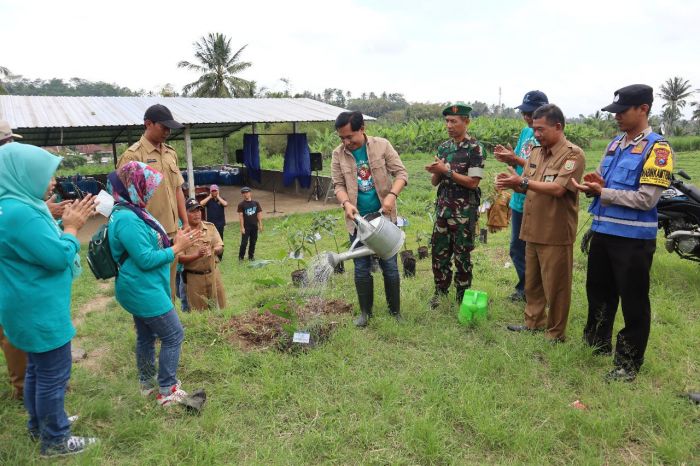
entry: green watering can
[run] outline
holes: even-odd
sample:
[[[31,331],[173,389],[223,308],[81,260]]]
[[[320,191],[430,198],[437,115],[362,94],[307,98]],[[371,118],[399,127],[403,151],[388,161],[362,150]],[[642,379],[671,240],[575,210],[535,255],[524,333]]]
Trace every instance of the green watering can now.
[[[465,326],[475,320],[486,320],[488,311],[488,295],[486,292],[475,290],[466,290],[464,294],[463,299],[458,312],[458,321]]]

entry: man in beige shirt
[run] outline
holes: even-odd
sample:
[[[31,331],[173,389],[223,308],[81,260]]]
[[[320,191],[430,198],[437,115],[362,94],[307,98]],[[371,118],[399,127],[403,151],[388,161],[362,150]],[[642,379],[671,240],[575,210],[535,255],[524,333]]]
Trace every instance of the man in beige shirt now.
[[[408,180],[408,174],[398,154],[386,139],[366,135],[363,117],[361,112],[342,112],[335,121],[335,129],[342,143],[332,152],[331,174],[336,196],[345,212],[346,225],[352,242],[356,236],[354,220],[355,215],[377,215],[380,211],[396,220],[396,201]],[[354,259],[354,278],[361,314],[354,324],[359,327],[365,327],[372,315],[373,299],[373,280],[371,272],[371,260],[369,256]],[[380,259],[384,282],[385,293],[390,314],[400,321],[400,281],[396,254],[387,260]]]
[[[573,244],[575,240],[578,217],[578,191],[573,181],[580,182],[585,165],[584,153],[579,147],[567,141],[564,135],[565,120],[562,112],[556,105],[548,104],[537,109],[533,114],[533,127],[535,136],[542,146],[533,149],[523,177],[519,176],[509,166],[509,173],[502,173],[497,176],[496,185],[497,189],[511,189],[526,193],[523,221],[519,238],[526,242],[525,296],[527,301],[525,309],[525,325],[508,325],[510,331],[545,331],[549,341],[564,341],[571,299],[573,260]],[[549,312],[545,310],[548,304]]]
[[[174,149],[165,143],[172,130],[183,128],[182,124],[174,120],[172,114],[168,108],[160,104],[156,104],[147,109],[144,116],[145,131],[139,141],[129,147],[119,160],[117,165],[117,169],[131,161],[137,161],[145,163],[163,175],[163,180],[148,203],[147,209],[160,223],[170,238],[174,237],[178,227],[178,217],[182,222],[184,230],[188,228],[188,219],[185,204],[185,198],[181,188],[184,183],[177,161],[177,155]],[[175,280],[177,259],[171,266],[171,295],[175,297]]]

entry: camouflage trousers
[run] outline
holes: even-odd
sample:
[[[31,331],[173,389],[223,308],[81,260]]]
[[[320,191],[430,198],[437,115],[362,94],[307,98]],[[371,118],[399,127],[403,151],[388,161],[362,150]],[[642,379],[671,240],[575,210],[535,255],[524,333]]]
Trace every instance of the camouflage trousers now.
[[[455,277],[455,286],[458,290],[470,288],[472,280],[472,271],[471,252],[474,248],[474,242],[475,218],[461,217],[459,218],[438,218],[435,223],[431,239],[432,259],[432,267],[436,289],[445,292],[449,289],[452,279],[452,262],[453,256],[456,270]]]

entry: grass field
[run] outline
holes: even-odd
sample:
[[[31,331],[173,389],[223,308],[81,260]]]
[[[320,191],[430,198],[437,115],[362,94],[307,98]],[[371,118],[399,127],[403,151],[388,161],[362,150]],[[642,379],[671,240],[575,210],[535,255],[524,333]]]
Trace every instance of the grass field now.
[[[488,244],[478,244],[474,253],[474,288],[490,293],[490,320],[469,329],[458,324],[455,305],[446,301],[436,312],[426,305],[433,289],[429,260],[419,261],[417,276],[402,282],[402,310],[407,322],[399,326],[387,316],[380,276],[376,282],[375,316],[368,329],[355,330],[348,316],[325,345],[294,356],[273,350],[245,352],[231,345],[221,329],[231,317],[272,299],[294,299],[302,292],[290,285],[268,288],[253,283],[255,278],[280,278],[288,282],[296,264],[287,260],[256,269],[236,261],[237,229],[228,226],[223,271],[229,305],[225,310],[181,315],[186,333],[179,373],[186,389],[206,388],[210,400],[199,417],[176,410],[166,412],[139,396],[133,352],[135,336],[130,316],[111,299],[112,286],[98,286],[87,269],[75,283],[73,311],[78,330],[77,343],[89,352],[87,359],[75,365],[67,401],[67,412],[82,415],[73,432],[101,437],[101,444],[80,456],[57,462],[61,464],[197,465],[246,464],[698,464],[700,460],[699,409],[678,396],[687,389],[700,389],[700,268],[665,251],[660,238],[652,272],[652,331],[644,367],[634,384],[606,384],[601,376],[611,368],[611,357],[594,356],[580,340],[587,313],[585,290],[586,258],[575,248],[573,300],[566,344],[551,346],[540,336],[513,334],[504,325],[522,321],[522,307],[506,300],[516,279],[513,267],[508,268],[508,231],[489,235]],[[25,435],[23,406],[5,400],[9,390],[4,380],[0,394],[0,465],[39,464],[38,449]],[[409,218],[408,247],[416,250],[415,233],[431,231],[425,205],[435,197],[422,166],[432,157],[424,154],[403,155],[412,178],[399,203],[400,213]],[[258,259],[276,259],[285,253],[285,241],[275,221],[268,221],[259,241]],[[322,296],[356,302],[350,263],[348,273],[336,277]],[[677,154],[676,165],[700,180],[700,152]],[[489,158],[484,186],[485,193],[501,165]],[[589,152],[588,167],[595,167],[602,149]],[[339,208],[337,238],[345,241]],[[578,410],[569,405],[579,399],[588,409]],[[333,249],[331,238],[321,239],[323,249]],[[299,223],[311,222],[311,214],[297,217]],[[580,226],[589,218],[582,209]]]

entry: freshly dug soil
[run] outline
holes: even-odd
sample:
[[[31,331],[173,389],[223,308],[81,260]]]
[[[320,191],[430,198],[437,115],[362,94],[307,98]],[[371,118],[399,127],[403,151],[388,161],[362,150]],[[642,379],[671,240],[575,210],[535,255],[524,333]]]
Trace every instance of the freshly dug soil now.
[[[287,351],[296,346],[291,341],[290,335],[285,331],[284,326],[292,323],[288,320],[267,311],[261,314],[258,309],[252,309],[246,313],[234,317],[225,325],[224,330],[230,341],[245,350],[264,349],[272,346],[283,351]],[[313,346],[327,339],[338,324],[337,316],[352,313],[353,305],[341,300],[327,300],[317,297],[311,297],[301,305],[291,304],[287,311],[296,314],[298,331],[308,331],[312,336]]]
[[[256,310],[253,310],[244,314],[233,317],[225,326],[225,331],[230,332],[230,340],[241,345],[243,349],[263,348],[271,346],[277,341],[284,332],[283,325],[290,323],[289,320],[283,318],[266,311],[261,314]]]

